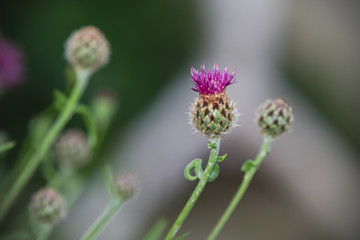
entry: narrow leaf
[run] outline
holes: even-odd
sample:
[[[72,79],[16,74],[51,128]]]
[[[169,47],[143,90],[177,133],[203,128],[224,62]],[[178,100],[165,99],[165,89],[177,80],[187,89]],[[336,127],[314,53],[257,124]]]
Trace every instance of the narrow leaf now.
[[[16,145],[14,141],[9,141],[11,142],[8,142],[0,146],[0,154],[10,150],[11,149]]]

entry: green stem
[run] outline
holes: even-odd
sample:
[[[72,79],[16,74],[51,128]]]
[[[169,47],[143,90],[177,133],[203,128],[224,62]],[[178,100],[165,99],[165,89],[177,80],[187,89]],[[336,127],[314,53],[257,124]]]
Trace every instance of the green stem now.
[[[181,227],[183,223],[194,206],[203,190],[208,181],[208,179],[217,160],[219,152],[220,144],[220,139],[212,139],[211,141],[210,139],[210,144],[214,144],[217,146],[212,148],[211,149],[211,150],[208,163],[207,164],[206,168],[198,184],[189,199],[182,211],[171,228],[166,237],[166,240],[172,240],[175,236],[178,231]]]
[[[37,232],[36,240],[47,240],[49,237],[51,233],[53,227],[51,226],[40,226],[39,229],[38,234]]]
[[[115,215],[120,207],[122,205],[123,201],[122,199],[117,199],[116,201],[112,201],[108,206],[103,212],[95,221],[86,232],[82,235],[81,240],[91,240],[96,238],[110,221]]]
[[[159,240],[165,229],[168,223],[169,222],[165,219],[163,218],[159,218],[153,225],[149,231],[146,235],[142,240]]]
[[[243,196],[252,180],[252,179],[263,160],[268,154],[270,150],[270,147],[273,141],[271,138],[264,138],[262,145],[255,160],[250,162],[252,162],[252,166],[246,170],[242,182],[237,191],[231,202],[224,213],[219,221],[211,233],[208,238],[208,240],[215,240],[218,235],[232,214],[239,202]]]
[[[15,181],[10,190],[4,197],[1,203],[0,208],[0,221],[3,219],[7,212],[10,208],[17,196],[34,173],[44,156],[53,143],[60,132],[73,115],[74,111],[81,96],[86,88],[89,76],[88,72],[79,72],[77,78],[78,78],[66,104],[60,113],[58,117],[55,122],[49,130],[37,149],[34,153],[30,158],[27,163],[18,177]]]
[[[53,176],[48,182],[47,185],[52,188],[60,190],[66,182],[70,179],[71,179],[74,174],[75,173],[73,169],[65,168],[63,168],[56,172]]]

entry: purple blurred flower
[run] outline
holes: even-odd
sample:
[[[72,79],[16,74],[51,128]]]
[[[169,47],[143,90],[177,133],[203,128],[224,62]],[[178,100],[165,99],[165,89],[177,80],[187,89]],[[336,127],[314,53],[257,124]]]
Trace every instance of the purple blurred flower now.
[[[226,66],[224,72],[219,71],[219,68],[217,64],[215,64],[212,70],[206,71],[204,63],[200,68],[200,72],[192,67],[191,72],[192,79],[195,85],[195,89],[193,86],[192,89],[197,92],[203,95],[210,95],[220,93],[224,91],[227,86],[237,82],[235,80],[236,70],[234,70],[230,75]]]
[[[6,89],[14,87],[22,83],[24,78],[23,77],[24,70],[23,61],[23,55],[20,49],[12,43],[7,41],[0,36],[0,88],[4,88]]]

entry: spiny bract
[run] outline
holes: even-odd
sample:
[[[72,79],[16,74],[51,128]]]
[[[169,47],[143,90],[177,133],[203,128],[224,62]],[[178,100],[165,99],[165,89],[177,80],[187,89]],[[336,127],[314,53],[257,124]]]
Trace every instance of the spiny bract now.
[[[288,131],[292,124],[293,118],[292,109],[284,99],[276,99],[274,100],[269,100],[260,107],[257,119],[258,125],[259,125],[264,136],[272,137],[273,138],[278,136]]]

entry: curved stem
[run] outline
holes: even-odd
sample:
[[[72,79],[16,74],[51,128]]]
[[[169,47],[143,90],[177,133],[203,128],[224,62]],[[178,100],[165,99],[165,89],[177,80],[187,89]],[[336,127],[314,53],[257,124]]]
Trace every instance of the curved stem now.
[[[210,145],[216,145],[211,148],[209,159],[206,168],[198,184],[189,199],[182,211],[171,228],[166,237],[166,240],[171,240],[173,239],[185,220],[197,201],[203,190],[208,180],[213,168],[216,163],[218,156],[220,145],[220,139],[214,139],[210,140]]]
[[[95,221],[86,232],[82,235],[81,240],[91,240],[96,238],[110,221],[115,215],[122,204],[124,200],[118,199],[115,201],[111,202],[108,206],[103,212]]]
[[[208,238],[208,240],[215,240],[218,235],[232,214],[239,202],[243,196],[252,180],[252,179],[256,172],[259,166],[262,162],[264,158],[268,155],[273,140],[269,138],[264,138],[262,145],[255,160],[250,162],[252,162],[251,167],[247,169],[244,175],[242,182],[237,191],[231,202],[223,214],[221,218],[211,233]]]
[[[82,117],[88,131],[88,144],[93,151],[96,146],[97,142],[97,131],[95,123],[91,115],[91,111],[90,110],[87,106],[83,105],[79,105],[76,110],[77,113]]]
[[[33,174],[46,153],[53,143],[60,132],[73,115],[74,111],[81,96],[86,87],[88,81],[89,75],[87,72],[78,72],[77,79],[76,83],[66,104],[40,144],[37,149],[29,159],[27,163],[20,174],[16,179],[9,192],[5,194],[4,198],[1,203],[0,208],[0,221],[1,221],[9,209],[19,193]]]

